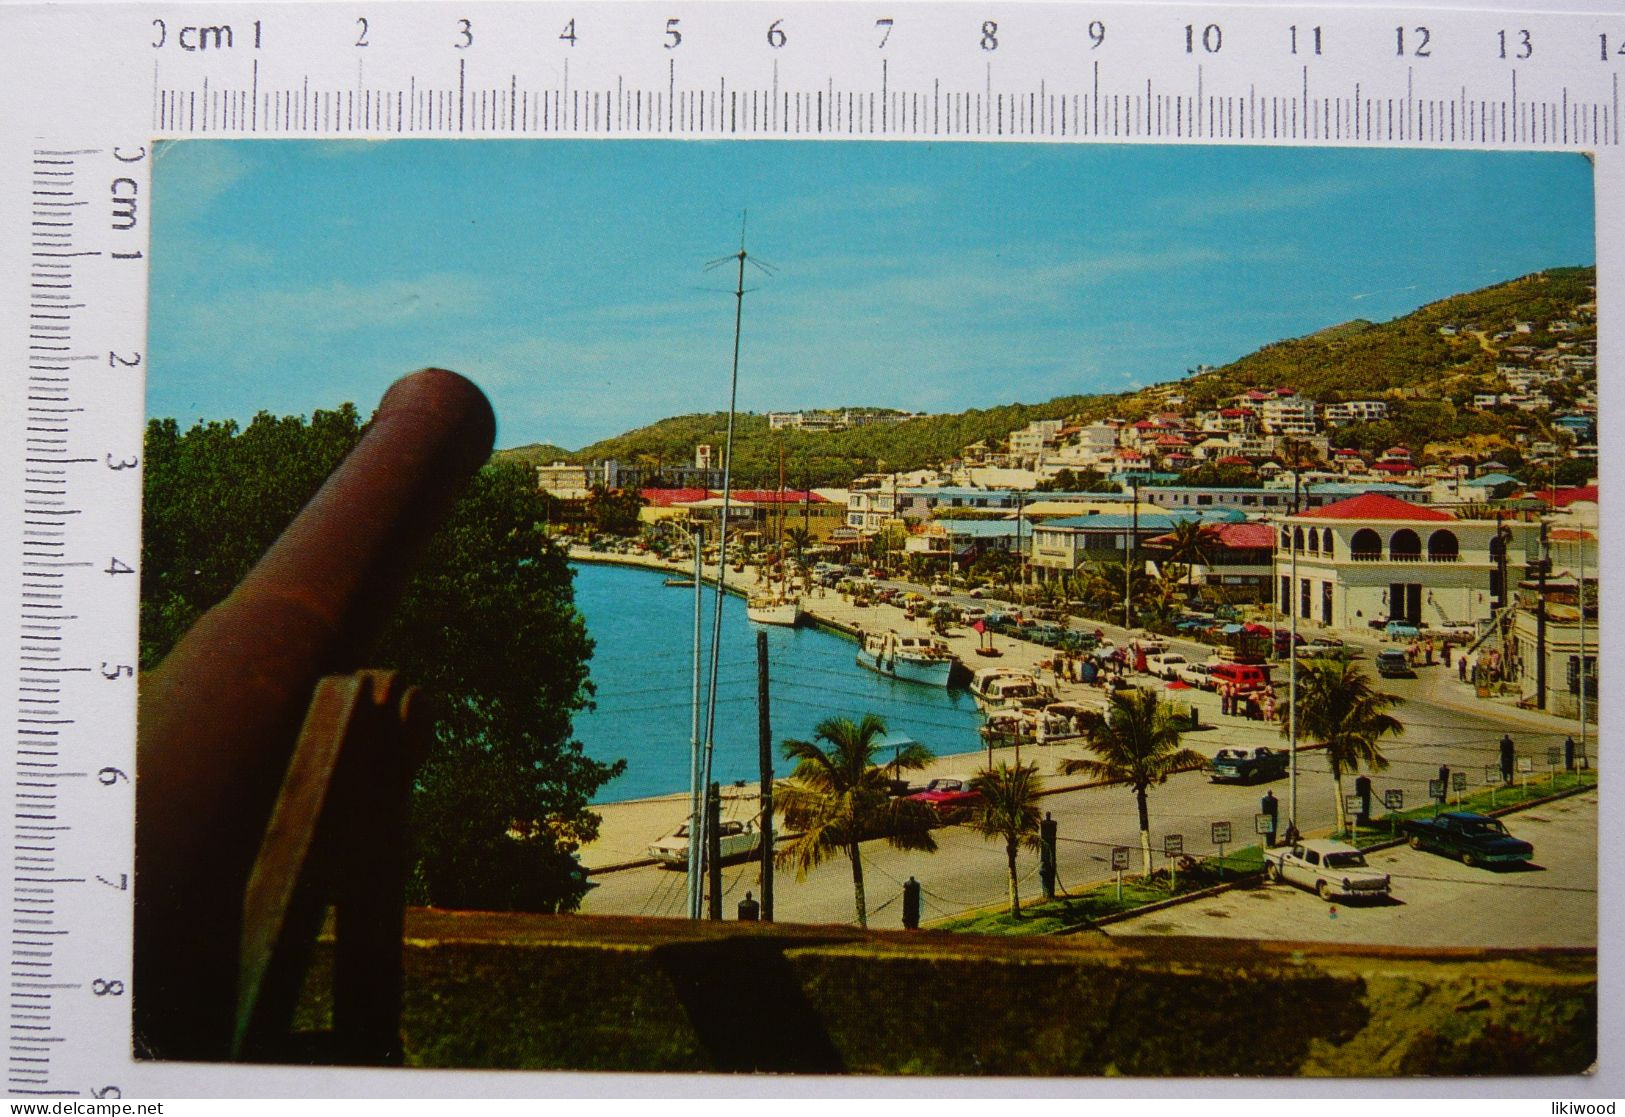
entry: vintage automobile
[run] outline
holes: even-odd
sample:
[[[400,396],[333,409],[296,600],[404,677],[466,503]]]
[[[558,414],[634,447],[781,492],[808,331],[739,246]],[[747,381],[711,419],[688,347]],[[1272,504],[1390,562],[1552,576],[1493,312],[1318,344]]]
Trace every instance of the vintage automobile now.
[[[1188,663],[1179,669],[1178,674],[1179,680],[1194,688],[1211,691],[1215,689],[1215,683],[1212,677],[1212,665],[1205,663]]]
[[[1405,652],[1395,647],[1379,651],[1376,657],[1375,664],[1379,676],[1386,678],[1398,678],[1415,677],[1415,673]]]
[[[1209,772],[1211,782],[1250,784],[1278,779],[1287,775],[1290,758],[1289,752],[1265,747],[1257,747],[1250,750],[1241,748],[1221,748],[1210,763]]]
[[[722,861],[748,856],[757,850],[762,836],[754,821],[723,820],[718,828]],[[682,868],[688,864],[689,838],[689,825],[685,822],[670,834],[649,845],[648,852],[651,857],[665,867]]]
[[[1265,852],[1265,875],[1271,881],[1288,883],[1314,892],[1323,899],[1380,899],[1390,895],[1390,876],[1370,869],[1361,851],[1343,843],[1327,839],[1311,839]]]
[[[1532,860],[1533,844],[1512,836],[1498,819],[1469,812],[1444,812],[1434,818],[1418,818],[1405,821],[1402,826],[1412,849],[1426,850],[1460,858],[1466,866],[1500,864]]]
[[[1189,662],[1186,656],[1176,652],[1165,652],[1161,654],[1146,656],[1146,672],[1169,681],[1181,678],[1181,671]]]
[[[973,788],[969,779],[960,777],[940,777],[931,779],[924,790],[907,796],[908,800],[926,804],[944,813],[981,803],[981,793]]]
[[[1412,622],[1399,619],[1395,619],[1387,622],[1384,627],[1384,633],[1390,639],[1416,639],[1419,634],[1419,626]]]

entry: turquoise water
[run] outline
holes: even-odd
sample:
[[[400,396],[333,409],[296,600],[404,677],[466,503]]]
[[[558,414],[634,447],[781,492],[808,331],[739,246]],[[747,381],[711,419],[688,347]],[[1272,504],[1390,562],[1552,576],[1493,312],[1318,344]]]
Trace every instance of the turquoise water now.
[[[606,761],[627,758],[627,773],[600,789],[596,802],[608,802],[687,790],[689,776],[694,590],[665,587],[663,573],[608,565],[576,565],[576,601],[596,645],[590,673],[597,688],[596,709],[576,715],[575,730],[590,757]],[[775,776],[789,772],[777,743],[788,737],[809,738],[817,724],[829,715],[859,719],[866,713],[879,714],[892,734],[906,734],[939,754],[978,750],[980,718],[968,692],[940,690],[891,680],[856,666],[854,641],[818,629],[767,626],[770,669],[770,706]],[[743,601],[731,595],[725,600],[712,775],[721,782],[758,779],[755,626],[746,619]],[[702,608],[703,669],[708,670],[715,590],[706,587]]]

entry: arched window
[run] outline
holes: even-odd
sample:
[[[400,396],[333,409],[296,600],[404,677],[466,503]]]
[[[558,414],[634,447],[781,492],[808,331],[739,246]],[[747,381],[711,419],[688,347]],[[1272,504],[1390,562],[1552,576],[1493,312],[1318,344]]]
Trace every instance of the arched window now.
[[[1303,528],[1299,527],[1293,530],[1293,548],[1300,553],[1304,551],[1305,547]]]
[[[1289,551],[1291,547],[1291,537],[1289,529],[1283,525],[1280,532],[1280,542],[1279,546],[1282,551]]]
[[[1392,561],[1421,561],[1421,540],[1415,531],[1406,527],[1394,532],[1389,541],[1389,556]]]
[[[1427,545],[1429,562],[1454,562],[1459,560],[1459,542],[1453,532],[1447,529],[1440,529],[1430,534]]]
[[[1382,558],[1382,541],[1377,532],[1369,528],[1363,528],[1355,533],[1350,542],[1350,556],[1353,561],[1376,561]]]
[[[1333,542],[1334,538],[1332,531],[1329,527],[1322,530],[1322,548],[1324,555],[1328,558],[1334,557],[1334,546]]]

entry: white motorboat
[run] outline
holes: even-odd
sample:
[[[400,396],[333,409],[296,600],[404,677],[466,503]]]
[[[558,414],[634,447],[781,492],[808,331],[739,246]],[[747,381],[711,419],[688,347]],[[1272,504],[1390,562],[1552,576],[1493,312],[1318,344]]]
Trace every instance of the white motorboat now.
[[[754,596],[748,599],[746,609],[748,620],[759,623],[786,626],[794,626],[798,623],[800,615],[798,598],[776,594]]]
[[[956,659],[941,639],[927,635],[901,635],[894,630],[881,633],[868,633],[863,636],[856,658],[858,664],[883,675],[928,686],[946,687]]]
[[[1050,688],[1039,683],[1035,676],[1028,672],[1007,668],[983,668],[974,674],[970,687],[971,693],[981,710],[988,712],[1012,706],[1023,707],[1042,706],[1054,700],[1053,692]]]

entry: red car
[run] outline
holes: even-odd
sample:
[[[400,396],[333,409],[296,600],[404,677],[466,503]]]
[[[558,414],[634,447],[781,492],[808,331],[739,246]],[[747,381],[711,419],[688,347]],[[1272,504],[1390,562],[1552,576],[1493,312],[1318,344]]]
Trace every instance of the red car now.
[[[935,778],[928,782],[925,790],[906,796],[911,801],[925,803],[942,812],[973,806],[983,801],[981,793],[973,788],[970,780],[962,778]]]

